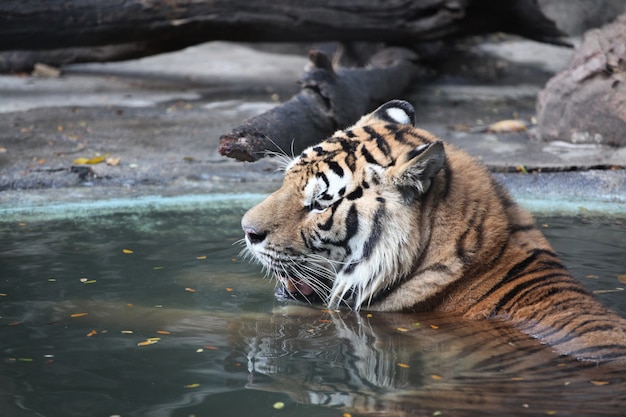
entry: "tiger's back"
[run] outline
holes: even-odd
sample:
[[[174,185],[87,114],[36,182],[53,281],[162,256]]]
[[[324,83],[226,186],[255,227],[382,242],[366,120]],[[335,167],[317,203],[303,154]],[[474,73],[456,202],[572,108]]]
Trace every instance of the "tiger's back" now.
[[[315,296],[330,307],[346,305],[354,309],[363,308],[382,311],[441,311],[478,319],[487,318],[509,321],[525,332],[551,345],[560,353],[597,361],[626,359],[626,320],[603,306],[570,276],[528,213],[514,202],[506,190],[492,178],[486,169],[466,153],[413,126],[414,110],[407,102],[391,101],[360,120],[356,125],[305,151],[287,166],[283,187],[244,215],[242,222],[249,251],[274,275],[286,294],[311,301]]]

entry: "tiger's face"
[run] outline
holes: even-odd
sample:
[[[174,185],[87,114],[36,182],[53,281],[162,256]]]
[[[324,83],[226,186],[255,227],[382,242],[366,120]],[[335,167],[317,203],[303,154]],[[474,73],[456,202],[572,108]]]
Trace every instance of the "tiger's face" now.
[[[244,215],[242,222],[247,249],[278,282],[278,293],[309,301],[318,300],[333,308],[343,304],[355,309],[369,305],[396,282],[409,274],[414,265],[409,260],[418,258],[423,248],[421,234],[427,235],[419,220],[422,203],[431,188],[432,181],[445,163],[444,145],[434,137],[413,127],[414,111],[410,104],[402,101],[391,101],[360,120],[355,125],[304,151],[287,166],[282,187]]]

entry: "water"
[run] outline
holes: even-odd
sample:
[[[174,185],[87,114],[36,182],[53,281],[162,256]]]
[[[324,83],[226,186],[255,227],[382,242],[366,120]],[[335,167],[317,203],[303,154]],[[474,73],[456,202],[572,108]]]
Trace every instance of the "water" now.
[[[448,317],[335,312],[275,302],[272,283],[262,277],[258,265],[251,265],[239,258],[239,220],[245,209],[242,204],[234,203],[201,209],[114,213],[43,221],[28,217],[0,223],[0,404],[1,416],[213,416],[332,416],[372,414],[419,416],[548,415],[619,415],[626,409],[626,373],[610,374],[559,358],[509,327],[487,322],[459,322]],[[606,303],[626,316],[626,292],[617,276],[626,273],[626,225],[619,221],[593,221],[576,218],[544,218],[537,221],[574,274]]]

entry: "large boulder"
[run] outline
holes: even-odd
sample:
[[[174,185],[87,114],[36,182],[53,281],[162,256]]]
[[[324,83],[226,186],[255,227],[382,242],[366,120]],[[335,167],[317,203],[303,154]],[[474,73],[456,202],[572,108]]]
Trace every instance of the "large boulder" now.
[[[537,116],[539,136],[546,141],[560,140],[575,143],[584,143],[605,144],[617,146],[626,146],[626,14],[622,14],[614,22],[597,29],[592,29],[585,33],[582,43],[577,49],[568,68],[549,80],[544,90],[539,94],[537,104]]]

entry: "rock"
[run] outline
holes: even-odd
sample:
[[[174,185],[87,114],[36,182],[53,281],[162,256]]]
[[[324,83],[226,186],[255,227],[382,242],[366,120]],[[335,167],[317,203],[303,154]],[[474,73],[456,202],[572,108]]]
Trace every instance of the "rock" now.
[[[569,67],[552,78],[538,97],[537,106],[538,133],[545,142],[558,140],[574,143],[591,143],[618,146],[626,146],[626,13],[613,22],[599,29],[594,29],[585,33],[582,43],[575,53]]]

